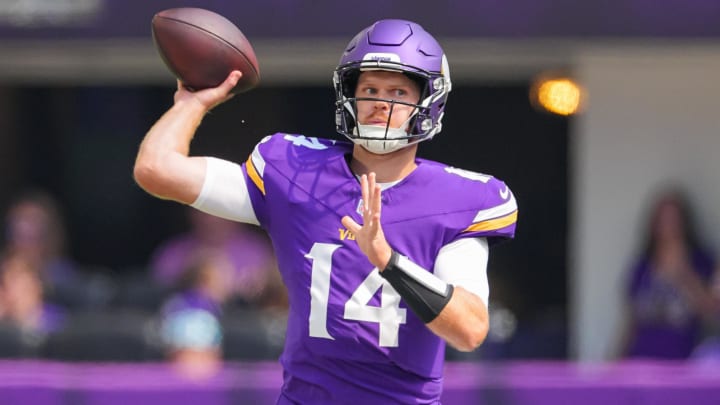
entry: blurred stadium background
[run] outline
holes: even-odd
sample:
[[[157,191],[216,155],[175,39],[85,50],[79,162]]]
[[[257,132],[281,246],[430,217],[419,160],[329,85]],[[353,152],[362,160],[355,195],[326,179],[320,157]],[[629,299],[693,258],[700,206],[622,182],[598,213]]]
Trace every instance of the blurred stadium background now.
[[[454,85],[443,133],[421,147],[421,156],[500,177],[513,187],[521,208],[517,239],[494,250],[489,268],[493,320],[489,340],[476,354],[449,353],[446,404],[602,403],[715,403],[720,396],[720,363],[712,367],[664,362],[616,362],[625,308],[627,269],[639,251],[650,199],[662,184],[681,184],[692,197],[702,236],[714,251],[720,251],[720,160],[716,156],[720,148],[720,3],[712,0],[501,1],[368,1],[360,2],[272,0],[239,2],[224,1],[0,0],[0,202],[5,208],[17,193],[31,186],[48,190],[60,200],[68,229],[70,255],[85,266],[88,280],[82,292],[94,308],[75,312],[63,332],[34,345],[8,335],[0,344],[0,403],[74,404],[117,403],[269,403],[282,379],[275,363],[283,339],[278,321],[250,311],[228,312],[224,321],[226,368],[207,383],[189,387],[162,367],[163,355],[151,328],[163,293],[147,282],[149,256],[161,241],[188,228],[182,207],[151,198],[134,185],[131,175],[135,151],[145,132],[171,103],[174,81],[153,49],[149,23],[154,13],[167,7],[196,6],[219,12],[237,24],[255,47],[261,70],[261,87],[224,104],[206,119],[194,143],[194,151],[242,162],[262,135],[280,131],[334,138],[331,73],[349,36],[378,18],[394,17],[418,21],[441,41],[448,56]]]

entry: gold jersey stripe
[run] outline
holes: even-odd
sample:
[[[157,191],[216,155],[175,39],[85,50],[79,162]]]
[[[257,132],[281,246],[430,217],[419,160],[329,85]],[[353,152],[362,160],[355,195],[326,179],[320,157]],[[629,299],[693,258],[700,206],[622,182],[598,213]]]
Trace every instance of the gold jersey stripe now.
[[[246,162],[246,167],[248,175],[253,182],[258,188],[262,193],[265,196],[265,191],[264,182],[258,173],[254,165],[252,159],[251,155]]]
[[[512,223],[516,222],[517,218],[518,211],[516,210],[511,213],[505,216],[493,219],[475,223],[466,228],[463,232],[484,231],[488,231],[500,229],[512,224]]]

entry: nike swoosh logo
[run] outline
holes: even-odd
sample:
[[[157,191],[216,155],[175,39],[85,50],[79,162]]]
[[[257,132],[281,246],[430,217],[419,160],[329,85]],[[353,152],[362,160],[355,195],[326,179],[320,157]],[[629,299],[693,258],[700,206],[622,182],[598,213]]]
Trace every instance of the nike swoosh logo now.
[[[506,185],[504,189],[505,190],[500,190],[499,193],[502,199],[505,200],[508,198],[510,191],[508,187]]]

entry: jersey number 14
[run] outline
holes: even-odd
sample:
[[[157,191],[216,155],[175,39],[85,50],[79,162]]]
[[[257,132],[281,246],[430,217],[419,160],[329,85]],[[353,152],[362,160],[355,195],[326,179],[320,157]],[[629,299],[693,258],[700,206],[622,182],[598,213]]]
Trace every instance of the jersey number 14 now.
[[[379,346],[386,347],[398,347],[399,325],[406,323],[406,309],[399,306],[401,297],[396,291],[379,273],[375,267],[353,293],[344,306],[343,318],[348,320],[379,323]],[[309,321],[309,336],[334,340],[333,336],[327,331],[327,315],[332,265],[332,254],[343,245],[326,243],[315,243],[306,257],[312,260],[311,286],[310,290],[311,302]],[[369,301],[381,288],[381,306],[369,305]]]

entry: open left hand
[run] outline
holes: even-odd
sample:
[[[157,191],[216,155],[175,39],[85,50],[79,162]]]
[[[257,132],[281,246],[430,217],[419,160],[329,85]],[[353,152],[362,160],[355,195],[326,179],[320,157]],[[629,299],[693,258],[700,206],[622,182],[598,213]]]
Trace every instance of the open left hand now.
[[[362,198],[363,203],[362,207],[363,225],[360,225],[347,215],[342,218],[342,224],[355,235],[356,241],[363,253],[367,256],[371,263],[381,271],[387,266],[391,256],[392,250],[384,235],[381,224],[381,188],[376,182],[376,176],[373,171],[367,175],[362,175],[360,180],[361,184]]]

